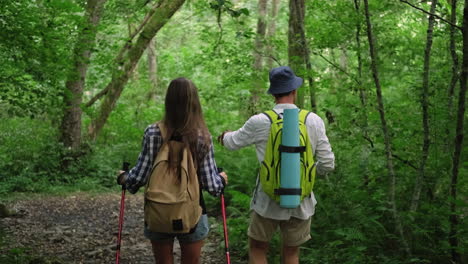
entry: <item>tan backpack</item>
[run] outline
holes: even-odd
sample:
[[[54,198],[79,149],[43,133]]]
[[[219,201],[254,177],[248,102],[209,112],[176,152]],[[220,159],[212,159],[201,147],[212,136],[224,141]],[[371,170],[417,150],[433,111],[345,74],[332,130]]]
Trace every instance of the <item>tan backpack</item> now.
[[[154,232],[171,233],[189,233],[194,230],[199,220],[203,210],[200,206],[200,188],[198,179],[196,166],[193,161],[190,149],[184,146],[182,142],[167,139],[166,131],[162,122],[158,123],[163,139],[163,143],[154,161],[152,171],[147,183],[145,191],[144,217],[148,229]],[[169,162],[169,154],[173,157],[171,160],[180,164],[180,169],[170,169]]]

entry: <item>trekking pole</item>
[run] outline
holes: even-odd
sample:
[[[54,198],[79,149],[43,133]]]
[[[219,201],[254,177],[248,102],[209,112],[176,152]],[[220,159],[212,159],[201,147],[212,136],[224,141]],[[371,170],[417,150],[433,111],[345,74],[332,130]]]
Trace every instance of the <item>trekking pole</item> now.
[[[224,192],[224,187],[220,197],[221,199],[221,207],[223,222],[224,235],[225,243],[225,247],[226,263],[228,264],[232,263],[230,261],[230,257],[228,241],[228,232],[227,225],[225,205]],[[222,168],[218,168],[218,173],[222,172],[223,171]]]
[[[117,241],[116,256],[116,264],[119,264],[120,258],[121,239],[123,223],[124,219],[124,212],[125,198],[125,194],[126,190],[124,184],[122,184],[122,191],[120,204],[119,223],[118,237]],[[127,162],[123,162],[123,166],[122,168],[126,173],[129,169],[129,165],[131,165]]]

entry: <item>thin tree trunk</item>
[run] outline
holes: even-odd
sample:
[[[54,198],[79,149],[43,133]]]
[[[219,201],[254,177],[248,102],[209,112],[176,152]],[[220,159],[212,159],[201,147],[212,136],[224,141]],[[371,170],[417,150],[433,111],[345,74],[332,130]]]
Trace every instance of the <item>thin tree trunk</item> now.
[[[257,30],[255,42],[254,60],[254,64],[253,65],[255,70],[261,70],[263,66],[263,57],[265,42],[265,37],[267,25],[266,22],[267,4],[267,0],[259,0],[258,3],[258,11]]]
[[[367,96],[363,87],[362,82],[362,70],[363,66],[361,50],[362,50],[361,45],[361,41],[360,37],[362,28],[361,27],[361,22],[357,20],[356,25],[356,33],[355,37],[356,41],[357,49],[358,71],[358,77],[359,93],[361,104],[364,107],[368,106],[367,105]],[[360,0],[354,0],[355,7],[358,17],[360,17]],[[366,124],[367,126],[367,111],[364,111]]]
[[[132,46],[132,42],[135,37],[144,29],[149,20],[153,17],[156,12],[161,6],[164,1],[160,0],[162,1],[158,1],[146,15],[141,24],[133,31],[129,29],[129,33],[131,33],[131,34],[128,39],[124,46],[120,49],[119,53],[116,57],[115,61],[122,63],[121,61],[123,60],[124,56],[129,50]]]
[[[157,67],[156,46],[155,48],[156,43],[155,39],[152,39],[149,44],[147,49],[148,69],[149,78],[151,82],[151,87],[147,97],[150,99],[155,99],[158,94],[160,94],[159,87],[158,89]]]
[[[410,249],[404,236],[404,232],[397,208],[395,194],[396,196],[396,177],[393,164],[391,140],[390,135],[385,116],[385,110],[383,102],[381,84],[380,85],[379,73],[377,65],[378,58],[376,52],[374,37],[372,30],[372,26],[370,18],[368,0],[364,0],[365,15],[367,26],[367,31],[371,61],[371,69],[376,88],[376,93],[379,112],[382,126],[382,130],[384,138],[387,166],[390,178],[390,201],[392,208],[392,212],[396,226],[396,229],[399,234],[403,248],[408,255],[410,255]]]
[[[135,44],[130,46],[127,53],[126,59],[119,63],[119,60],[114,66],[114,72],[111,80],[105,89],[107,90],[106,96],[100,107],[97,117],[91,121],[91,123],[88,129],[88,135],[94,141],[103,127],[114,107],[125,85],[128,81],[137,63],[150,42],[154,37],[161,27],[165,25],[175,12],[181,7],[185,0],[162,0],[160,5],[142,29],[140,34]]]
[[[360,19],[356,20],[356,32],[355,36],[356,44],[356,50],[358,65],[358,70],[357,68],[358,73],[357,82],[360,100],[361,104],[362,119],[361,130],[362,128],[363,137],[367,140],[370,138],[368,134],[368,125],[367,102],[367,95],[365,90],[363,86],[362,77],[362,70],[363,66],[362,55],[361,33],[362,29]],[[363,174],[363,185],[367,186],[369,182],[368,168],[367,165]],[[354,0],[355,9],[358,17],[359,18],[361,17],[360,0]],[[366,155],[367,158],[367,152]]]
[[[458,229],[458,224],[459,224],[456,204],[457,200],[457,191],[459,168],[462,149],[464,136],[464,130],[465,106],[467,88],[468,72],[468,0],[465,1],[463,20],[463,53],[462,66],[460,80],[460,88],[458,100],[458,107],[457,118],[456,135],[454,141],[454,150],[452,168],[452,174],[450,190],[450,218],[449,216],[450,225],[449,242],[451,247],[452,263],[463,263],[459,252]]]
[[[449,116],[448,120],[453,120],[453,115],[452,111],[453,103],[453,98],[456,86],[459,79],[459,60],[458,56],[456,52],[457,47],[456,46],[456,39],[455,35],[457,31],[457,28],[451,25],[450,30],[450,51],[453,63],[452,66],[452,75],[450,85],[448,91],[448,110]],[[456,15],[457,7],[457,0],[452,0],[451,14],[450,21],[453,25],[457,23],[457,13]]]
[[[306,57],[304,45],[302,36],[304,35],[303,29],[305,10],[305,5],[304,0],[289,0],[289,8],[290,12],[289,17],[288,44],[288,53],[289,65],[294,71],[298,76],[302,76],[305,71],[304,62],[304,58]],[[304,99],[305,89],[303,88],[298,90],[298,94],[296,102],[299,108],[304,108]]]
[[[314,86],[314,82],[312,74],[312,68],[310,60],[310,51],[308,46],[307,39],[305,33],[305,28],[304,24],[306,7],[305,6],[305,1],[301,0],[290,0],[290,33],[291,33],[291,13],[295,17],[293,20],[293,27],[296,27],[294,35],[294,39],[292,41],[297,47],[293,47],[293,50],[297,48],[299,50],[293,52],[298,52],[297,57],[293,56],[292,58],[290,53],[289,55],[290,65],[293,60],[295,65],[292,66],[295,71],[299,70],[299,75],[301,71],[305,72],[304,79],[307,79],[309,86],[309,92],[311,107],[312,112],[317,112],[316,93]],[[305,87],[298,90],[298,106],[302,108],[305,107],[304,99],[305,93]],[[291,35],[289,35],[289,44],[291,48]],[[295,7],[291,7],[292,3]],[[304,65],[306,70],[304,71]],[[297,62],[295,61],[297,58]]]
[[[433,15],[430,15],[428,19],[428,24],[426,44],[424,55],[423,78],[421,97],[421,104],[423,116],[422,120],[423,132],[423,141],[421,161],[418,173],[416,180],[411,204],[410,209],[411,212],[415,212],[417,210],[419,203],[421,191],[423,185],[426,177],[425,174],[425,169],[429,153],[430,143],[429,114],[429,82],[430,66],[431,52],[433,40],[433,33],[435,18]],[[437,0],[432,0],[430,13],[434,15],[437,4]]]
[[[132,82],[139,81],[140,79],[140,71],[137,69],[140,69],[141,61],[140,59],[137,63],[137,64],[131,74],[130,79]],[[133,36],[137,33],[134,33],[138,30],[129,20],[128,23],[128,39],[132,39],[132,35]],[[150,45],[149,43],[148,46]]]
[[[253,84],[251,92],[250,112],[249,115],[255,114],[257,111],[259,98],[264,89],[263,78],[261,78],[263,71],[263,60],[265,45],[265,41],[266,29],[267,25],[266,22],[267,4],[267,0],[258,0],[258,12],[257,29],[255,41],[255,46],[253,55],[254,59],[253,68],[254,73]]]
[[[311,106],[311,110],[314,112],[318,112],[317,105],[316,92],[312,75],[312,68],[310,60],[310,56],[307,46],[306,49],[307,49],[305,58],[306,62],[307,76],[308,81],[309,85],[309,93]]]
[[[274,68],[273,67],[274,62],[273,57],[273,47],[271,44],[271,40],[275,34],[276,32],[276,18],[278,13],[280,1],[278,0],[272,0],[271,10],[270,15],[268,22],[268,27],[266,37],[268,41],[267,47],[267,51],[266,52],[268,57],[267,60],[267,65],[268,69]]]
[[[132,32],[136,32],[131,28],[133,27],[129,19],[127,23],[128,33],[128,39],[131,39],[133,34],[135,34]],[[139,74],[138,70],[133,70],[131,73],[130,77],[131,81],[138,81],[139,79]],[[139,62],[138,60],[136,67],[135,65],[135,69],[138,69],[139,67]],[[127,18],[128,20],[128,17]]]
[[[68,76],[65,86],[65,93],[64,102],[65,106],[61,126],[61,140],[66,147],[76,150],[81,146],[81,131],[82,111],[81,106],[83,93],[85,84],[85,80],[90,58],[95,44],[97,29],[106,0],[88,0],[86,4],[86,23],[79,35],[73,53],[73,67]]]
[[[303,46],[304,52],[303,50],[307,74],[307,78],[309,86],[309,92],[311,107],[312,112],[317,112],[316,92],[314,84],[314,82],[312,74],[312,67],[310,59],[310,53],[305,34],[305,30],[302,24],[302,35],[301,35]],[[304,17],[303,16],[302,21],[304,21]]]
[[[301,3],[296,1],[296,9],[301,11],[296,15],[302,16],[298,18],[300,22],[298,24],[299,26],[300,40],[304,62],[306,69],[306,76],[308,81],[309,87],[309,92],[311,107],[312,112],[317,112],[316,93],[314,86],[314,83],[312,75],[312,68],[310,60],[310,53],[305,32],[304,19],[305,21],[305,2]]]

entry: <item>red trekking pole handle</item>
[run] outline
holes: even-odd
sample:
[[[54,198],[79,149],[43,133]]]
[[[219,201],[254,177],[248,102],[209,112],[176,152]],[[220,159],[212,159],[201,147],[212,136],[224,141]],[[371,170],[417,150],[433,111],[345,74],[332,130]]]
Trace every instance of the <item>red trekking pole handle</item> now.
[[[228,241],[228,233],[226,215],[225,205],[224,192],[224,187],[220,197],[221,199],[221,207],[223,222],[223,226],[225,242],[225,247],[226,263],[229,264],[231,263],[230,258],[229,248]],[[222,172],[223,170],[222,168],[218,168],[218,173]],[[223,183],[225,183],[224,180],[223,178]]]
[[[119,226],[116,251],[116,264],[119,264],[120,260],[120,259],[121,237],[124,218],[124,214],[125,196],[125,191],[126,193],[125,185],[122,185],[122,191],[120,205],[119,222]],[[129,165],[131,165],[127,162],[123,162],[123,166],[122,168],[126,173],[129,169]]]

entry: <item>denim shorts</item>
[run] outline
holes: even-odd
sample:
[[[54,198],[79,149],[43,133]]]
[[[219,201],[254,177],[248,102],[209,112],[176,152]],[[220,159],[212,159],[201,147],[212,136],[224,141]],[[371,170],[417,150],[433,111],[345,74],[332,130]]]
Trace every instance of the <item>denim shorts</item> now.
[[[152,241],[159,242],[171,242],[176,238],[181,243],[187,243],[194,242],[205,239],[208,235],[209,229],[209,224],[207,215],[203,214],[200,219],[193,233],[183,234],[163,233],[150,231],[145,224],[144,233],[145,237]]]

